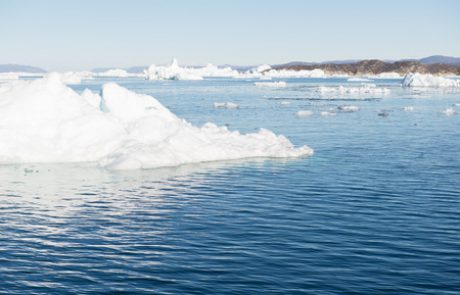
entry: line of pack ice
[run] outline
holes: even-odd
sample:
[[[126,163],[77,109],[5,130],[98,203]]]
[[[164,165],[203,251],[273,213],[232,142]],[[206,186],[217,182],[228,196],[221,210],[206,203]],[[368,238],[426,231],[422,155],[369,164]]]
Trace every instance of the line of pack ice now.
[[[333,74],[327,73],[320,69],[308,70],[298,70],[274,69],[269,65],[262,65],[246,70],[237,70],[230,67],[221,67],[211,64],[201,67],[180,66],[176,58],[168,65],[152,65],[145,69],[143,73],[130,73],[123,69],[112,69],[96,73],[88,71],[72,72],[66,72],[60,73],[60,78],[63,83],[68,84],[80,84],[82,80],[87,80],[97,78],[141,78],[149,80],[202,80],[206,78],[260,79],[265,80],[295,78],[328,78],[335,77],[346,78],[350,76],[343,74]],[[375,76],[355,77],[348,78],[348,82],[369,82],[373,79],[400,79],[402,87],[409,87],[456,88],[460,87],[460,81],[458,78],[435,76],[430,74],[408,73],[403,77],[396,73],[389,72],[380,74]],[[22,73],[0,73],[0,81],[20,79],[22,77],[30,77],[45,76],[50,74]],[[287,86],[284,81],[277,81],[273,82],[256,82],[255,86],[278,88]],[[362,89],[354,88],[349,91],[354,92],[376,92],[381,91],[385,92],[385,89],[370,89],[367,87]],[[347,92],[347,89],[338,89],[334,90],[324,88],[320,92],[336,91],[341,92]]]

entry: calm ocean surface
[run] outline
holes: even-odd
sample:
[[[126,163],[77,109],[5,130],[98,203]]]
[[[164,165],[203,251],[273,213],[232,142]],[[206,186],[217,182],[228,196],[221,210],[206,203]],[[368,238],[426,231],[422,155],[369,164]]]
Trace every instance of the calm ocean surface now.
[[[282,79],[288,83],[286,88],[275,89],[256,87],[254,81],[218,79],[199,81],[146,81],[138,79],[117,79],[118,83],[134,91],[153,95],[180,117],[198,125],[209,121],[245,132],[252,132],[261,127],[286,135],[296,145],[306,144],[316,150],[312,157],[283,160],[264,159],[208,163],[163,169],[117,172],[96,168],[91,164],[68,165],[0,165],[0,293],[5,294],[284,294],[460,294],[460,115],[446,116],[441,111],[452,106],[460,112],[460,92],[448,90],[420,91],[400,88],[398,80],[377,80],[372,82],[391,90],[389,95],[334,95],[333,99],[322,99],[316,90],[318,86],[361,85],[337,78],[333,79]],[[108,78],[85,82],[72,88],[81,91],[86,88],[98,91]],[[213,102],[235,102],[241,106],[237,110],[214,109]],[[361,109],[352,113],[337,112],[337,106],[356,105]],[[313,110],[313,116],[300,118],[295,115],[298,110]],[[336,111],[336,116],[320,117],[322,111]],[[405,106],[413,106],[413,112],[404,111]]]

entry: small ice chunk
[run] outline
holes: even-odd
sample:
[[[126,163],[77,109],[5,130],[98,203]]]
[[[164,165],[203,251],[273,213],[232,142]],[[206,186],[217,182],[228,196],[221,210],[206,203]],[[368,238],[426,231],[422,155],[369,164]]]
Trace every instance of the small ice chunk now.
[[[336,114],[335,112],[323,111],[319,114],[324,117],[332,116],[335,116]]]
[[[338,106],[338,110],[340,110],[342,112],[356,112],[360,110],[361,109],[357,106],[351,105],[341,105],[343,106]]]
[[[457,113],[455,111],[451,106],[450,108],[446,108],[446,109],[442,111],[443,114],[447,116],[451,116]]]
[[[414,107],[412,106],[406,106],[402,109],[406,112],[412,112],[414,109]]]
[[[255,82],[255,84],[257,87],[261,87],[278,88],[282,88],[286,87],[287,83],[283,81],[277,81],[273,82]]]
[[[309,110],[301,110],[296,113],[297,117],[308,117],[314,114],[313,113],[313,112]]]
[[[239,105],[235,103],[231,102],[214,102],[214,108],[220,108],[231,109],[235,109],[239,108]]]

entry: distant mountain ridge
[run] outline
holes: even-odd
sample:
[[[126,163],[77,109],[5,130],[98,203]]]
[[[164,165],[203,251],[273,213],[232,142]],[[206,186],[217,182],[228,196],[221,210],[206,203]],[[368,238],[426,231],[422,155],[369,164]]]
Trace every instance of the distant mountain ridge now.
[[[404,75],[410,72],[414,72],[426,74],[460,75],[460,65],[452,64],[435,63],[423,64],[422,62],[410,60],[391,62],[379,60],[360,60],[362,61],[347,63],[331,63],[309,64],[295,64],[289,63],[272,67],[278,70],[309,70],[320,69],[329,74],[365,75],[376,75],[384,73],[394,72],[399,74]]]
[[[36,73],[45,73],[46,71],[44,69],[37,67],[25,65],[11,64],[0,64],[0,72],[17,72]]]
[[[460,65],[460,57],[454,57],[438,55],[434,55],[418,60],[423,64],[445,64],[456,65]]]
[[[391,60],[379,60],[381,61],[389,63],[400,62],[419,62],[426,65],[433,64],[459,65],[460,65],[460,57],[457,57],[438,55],[431,56],[419,59],[411,59]],[[304,66],[316,65],[335,64],[352,64],[367,60],[365,59],[354,59],[352,60],[337,60],[318,62],[312,62],[296,61],[280,64],[273,65],[273,67],[281,67]],[[370,60],[378,60],[380,59],[367,59]]]

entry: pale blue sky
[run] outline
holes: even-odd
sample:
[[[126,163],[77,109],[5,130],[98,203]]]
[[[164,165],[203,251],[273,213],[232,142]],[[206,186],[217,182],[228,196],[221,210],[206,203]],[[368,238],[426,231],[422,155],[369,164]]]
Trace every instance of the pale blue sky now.
[[[345,59],[379,58],[384,59],[417,58],[435,54],[460,56],[460,0],[450,0],[321,1],[291,0],[276,1],[262,0],[188,0],[149,1],[83,0],[78,1],[40,0],[0,0],[0,63],[16,63],[40,66],[50,70],[78,70],[96,67],[122,67],[155,63],[165,63],[176,56],[182,64],[203,64],[209,62],[220,64],[240,64],[281,63],[295,60],[314,61]]]

